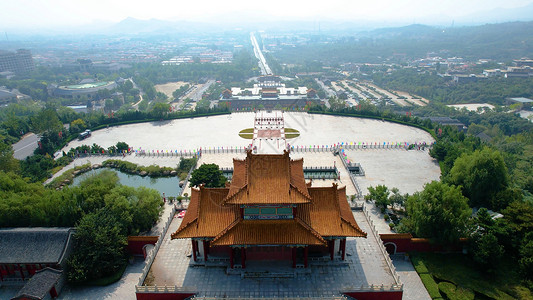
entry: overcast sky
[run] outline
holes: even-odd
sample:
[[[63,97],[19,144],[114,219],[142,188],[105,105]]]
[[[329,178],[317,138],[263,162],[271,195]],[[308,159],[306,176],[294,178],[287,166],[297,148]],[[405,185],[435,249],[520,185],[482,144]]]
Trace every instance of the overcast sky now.
[[[521,7],[533,3],[533,0],[373,0],[309,0],[305,1],[267,0],[263,2],[251,0],[233,0],[229,1],[205,0],[194,1],[186,0],[70,0],[0,0],[0,28],[52,27],[59,25],[79,25],[102,21],[117,22],[128,17],[148,19],[203,21],[213,22],[217,16],[233,14],[235,20],[251,14],[285,18],[296,16],[300,19],[320,20],[366,20],[389,21],[423,22],[434,17],[451,19],[473,14],[479,12],[501,8],[512,8]]]

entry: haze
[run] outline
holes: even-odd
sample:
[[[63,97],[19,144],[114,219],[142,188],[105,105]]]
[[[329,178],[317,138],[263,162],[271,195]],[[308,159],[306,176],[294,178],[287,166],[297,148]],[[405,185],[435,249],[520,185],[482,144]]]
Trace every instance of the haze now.
[[[390,0],[358,1],[337,0],[323,1],[293,1],[271,0],[262,2],[237,0],[225,1],[206,0],[202,1],[174,1],[156,0],[148,1],[132,0],[128,1],[124,0],[111,1],[105,0],[80,1],[64,0],[19,0],[15,1],[1,0],[0,7],[2,14],[0,21],[0,30],[19,29],[51,28],[64,26],[99,25],[106,23],[115,23],[129,17],[140,19],[180,20],[213,23],[219,22],[242,23],[257,21],[301,20],[324,21],[372,21],[418,23],[433,23],[437,22],[448,23],[465,17],[471,22],[486,22],[483,18],[485,13],[493,13],[497,10],[510,10],[532,5],[532,0],[455,0],[439,1],[419,0],[397,1]]]

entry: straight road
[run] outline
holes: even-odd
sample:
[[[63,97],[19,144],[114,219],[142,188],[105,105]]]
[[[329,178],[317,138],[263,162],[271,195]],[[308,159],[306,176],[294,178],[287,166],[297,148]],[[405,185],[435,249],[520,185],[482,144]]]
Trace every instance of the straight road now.
[[[23,160],[27,157],[32,155],[34,151],[38,146],[38,143],[39,137],[33,133],[28,133],[30,134],[25,135],[20,141],[12,145],[14,152],[14,158],[21,160]]]
[[[254,33],[252,32],[250,35],[251,41],[254,48],[254,51],[255,55],[259,60],[259,66],[261,70],[262,75],[271,75],[273,74],[270,68],[267,63],[265,58],[259,46],[256,38]]]

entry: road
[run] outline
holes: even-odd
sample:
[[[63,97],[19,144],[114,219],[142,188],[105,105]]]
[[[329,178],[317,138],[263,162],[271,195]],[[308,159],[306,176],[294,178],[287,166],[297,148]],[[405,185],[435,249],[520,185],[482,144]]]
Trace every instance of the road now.
[[[259,59],[259,66],[261,70],[262,75],[271,75],[273,74],[265,59],[261,50],[259,46],[256,38],[253,32],[250,35],[251,41],[254,48],[254,52],[255,56]]]
[[[38,146],[38,136],[33,133],[30,133],[25,136],[18,142],[12,145],[14,152],[14,158],[21,160],[25,159],[27,157],[32,155],[34,151]]]
[[[324,102],[327,108],[330,108],[329,99],[331,97],[335,97],[336,95],[336,93],[327,86],[321,81],[317,78],[315,78],[315,80],[325,92],[326,94],[326,99],[324,99]]]
[[[192,100],[191,105],[190,110],[194,110],[198,101],[202,100],[202,95],[208,90],[211,85],[215,83],[215,79],[209,79],[205,84],[201,84],[195,85],[191,88],[187,94],[180,98],[178,102],[173,102],[172,105],[175,109],[179,109],[185,99],[189,98]]]

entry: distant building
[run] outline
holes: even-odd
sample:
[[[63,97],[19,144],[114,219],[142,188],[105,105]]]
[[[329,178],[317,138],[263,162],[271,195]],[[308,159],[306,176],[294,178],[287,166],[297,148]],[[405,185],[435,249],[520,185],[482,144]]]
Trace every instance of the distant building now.
[[[483,75],[490,78],[495,77],[499,77],[503,75],[501,69],[486,69],[488,70],[483,70]]]
[[[456,127],[457,129],[461,131],[466,132],[467,128],[467,126],[463,123],[456,119],[453,119],[449,117],[430,117],[428,118],[422,118],[424,119],[428,119],[432,121],[441,125],[448,126]]]
[[[516,77],[521,77],[525,78],[533,76],[533,68],[529,66],[526,66],[522,67],[508,67],[508,68],[505,73],[505,77],[507,78]]]
[[[31,71],[35,68],[32,56],[31,51],[26,49],[20,49],[15,52],[3,51],[0,50],[0,72],[8,71],[18,73],[25,73]]]
[[[526,66],[533,67],[533,59],[523,58],[522,59],[514,60],[513,59],[513,64],[518,67],[522,67]]]
[[[6,90],[0,89],[0,105],[4,105],[15,101],[17,100],[17,95],[14,93]]]
[[[521,108],[531,108],[533,105],[533,100],[528,98],[520,97],[515,97],[511,98],[506,98],[506,102],[508,105],[515,104],[520,104]]]
[[[66,98],[78,99],[85,95],[89,99],[95,99],[98,94],[98,91],[106,89],[111,90],[117,87],[117,83],[113,81],[109,82],[85,82],[82,80],[79,84],[66,86],[49,85],[49,93],[54,96]]]
[[[320,101],[315,90],[311,89],[308,90],[307,87],[288,88],[282,83],[279,76],[271,75],[258,77],[258,83],[252,88],[242,88],[235,87],[223,91],[219,104],[229,106],[232,110],[253,109],[279,109],[284,108],[296,110],[302,109],[309,104],[319,104]]]
[[[453,79],[455,83],[466,83],[475,82],[479,80],[487,79],[487,77],[486,76],[471,74],[469,75],[454,75]]]
[[[10,79],[15,76],[15,73],[10,71],[4,71],[0,72],[0,78],[3,78]]]

